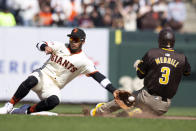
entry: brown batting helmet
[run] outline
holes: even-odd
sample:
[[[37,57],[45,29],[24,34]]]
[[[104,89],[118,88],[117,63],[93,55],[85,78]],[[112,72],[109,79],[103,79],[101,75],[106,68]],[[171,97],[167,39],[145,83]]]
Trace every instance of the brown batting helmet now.
[[[175,35],[171,28],[166,28],[160,31],[158,40],[159,44],[159,48],[173,48],[175,43]]]

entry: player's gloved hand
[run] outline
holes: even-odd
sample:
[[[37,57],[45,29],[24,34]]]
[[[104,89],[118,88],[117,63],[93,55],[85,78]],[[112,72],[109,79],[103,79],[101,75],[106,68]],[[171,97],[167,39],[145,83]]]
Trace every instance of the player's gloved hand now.
[[[137,72],[138,65],[141,61],[142,63],[142,60],[139,60],[139,59],[135,61],[133,66],[136,70]]]
[[[52,54],[53,50],[51,47],[47,46],[45,48],[45,53],[48,54]]]
[[[115,90],[113,94],[114,96],[115,102],[123,109],[128,109],[132,106],[134,105],[135,101],[129,101],[128,99],[131,95],[132,97],[131,93],[128,92],[124,90]]]

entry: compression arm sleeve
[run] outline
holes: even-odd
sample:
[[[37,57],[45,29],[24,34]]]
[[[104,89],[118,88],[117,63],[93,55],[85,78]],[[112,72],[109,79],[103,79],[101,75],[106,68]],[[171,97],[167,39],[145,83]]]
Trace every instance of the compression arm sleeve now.
[[[89,75],[94,79],[99,83],[100,83],[101,86],[106,89],[110,92],[112,93],[116,90],[113,86],[111,82],[110,83],[109,79],[107,79],[104,75],[99,72],[94,72],[96,73]]]

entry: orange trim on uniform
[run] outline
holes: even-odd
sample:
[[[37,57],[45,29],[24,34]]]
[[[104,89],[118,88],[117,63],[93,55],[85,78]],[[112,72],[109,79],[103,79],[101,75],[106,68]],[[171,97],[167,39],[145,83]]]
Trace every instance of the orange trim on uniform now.
[[[89,77],[95,73],[99,71],[95,71],[93,72],[92,72],[88,74],[85,75],[88,77]]]
[[[13,96],[10,101],[10,104],[11,102],[14,106],[20,99],[16,99],[15,96]]]
[[[11,102],[14,106],[16,104],[13,98],[10,100],[10,104]]]
[[[163,48],[161,49],[169,51],[173,51],[175,50]]]
[[[36,112],[36,108],[37,104],[34,104],[34,105],[30,107],[29,112],[30,110],[30,113]]]

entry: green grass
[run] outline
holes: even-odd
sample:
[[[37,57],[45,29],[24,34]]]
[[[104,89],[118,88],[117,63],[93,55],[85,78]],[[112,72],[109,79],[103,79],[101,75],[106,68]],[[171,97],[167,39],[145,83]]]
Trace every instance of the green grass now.
[[[120,118],[115,118],[93,117],[64,117],[42,116],[36,116],[14,115],[3,115],[1,116],[0,117],[0,130],[3,131],[36,131],[128,131],[126,130],[135,131],[144,131],[142,130],[149,131],[195,131],[196,127],[195,121],[181,120],[170,120],[156,119],[152,119]]]
[[[71,104],[67,105],[61,105],[56,108],[50,111],[55,112],[67,114],[78,114],[82,113],[82,111],[83,105],[74,105]],[[91,107],[93,106],[89,106],[87,107]]]
[[[154,119],[122,118],[117,118],[95,117],[65,117],[61,116],[57,117],[53,116],[39,116],[19,115],[0,115],[0,131],[129,131],[127,130],[134,131],[189,131],[196,131],[196,120],[174,120],[158,119]],[[179,116],[196,116],[196,108],[177,108],[171,107],[166,115]],[[82,105],[61,105],[56,108],[52,110],[53,112],[64,113],[75,114],[82,113]],[[90,107],[94,107],[89,105],[88,105]]]
[[[171,107],[167,113],[164,115],[171,116],[195,116],[196,118],[196,107]],[[82,108],[85,107],[93,108],[96,105],[73,105],[69,104],[71,105],[61,105],[56,108],[52,110],[53,112],[64,113],[75,114],[82,113]]]
[[[171,107],[165,115],[170,116],[195,116],[196,118],[196,107]]]

